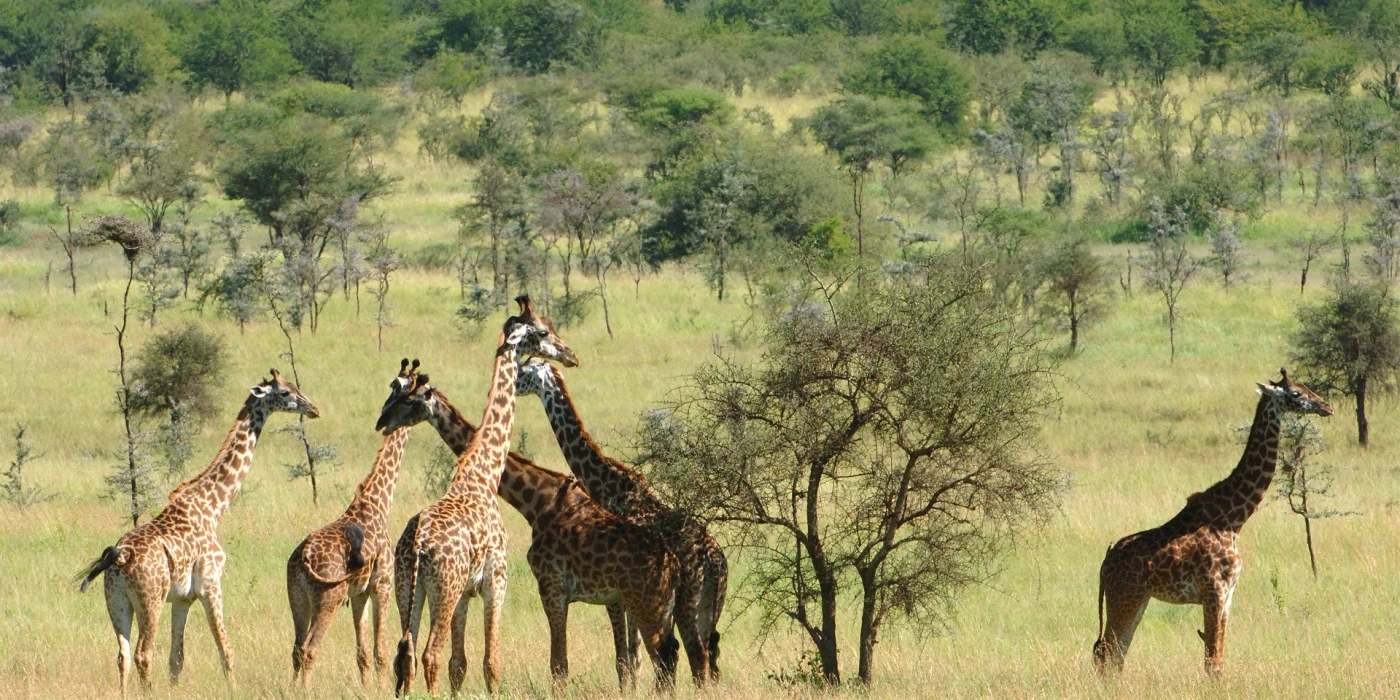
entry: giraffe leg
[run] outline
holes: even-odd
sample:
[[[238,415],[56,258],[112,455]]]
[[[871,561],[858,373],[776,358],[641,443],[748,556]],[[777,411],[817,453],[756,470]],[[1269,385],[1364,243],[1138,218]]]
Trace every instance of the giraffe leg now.
[[[629,613],[629,622],[635,625],[634,629],[640,633],[641,640],[653,664],[656,676],[655,685],[659,692],[673,693],[675,685],[675,673],[678,662],[679,644],[673,633],[671,622],[663,617],[659,619],[647,612],[639,612],[635,607]]]
[[[184,599],[176,599],[172,605],[171,630],[171,645],[169,661],[169,666],[171,685],[177,686],[184,662],[184,639],[185,627],[189,610],[194,600]]]
[[[295,636],[292,654],[293,674],[293,682],[300,682],[305,661],[305,646],[312,616],[313,602],[304,577],[289,564],[288,583],[288,598],[293,620]]]
[[[1117,594],[1107,590],[1105,597],[1107,616],[1102,638],[1095,643],[1094,652],[1096,666],[1101,674],[1111,670],[1121,670],[1124,659],[1136,630],[1150,600],[1148,596],[1139,593]]]
[[[681,642],[685,648],[692,675],[693,682],[698,689],[705,685],[708,672],[708,649],[701,637],[695,616],[692,614],[684,616],[678,615],[676,625],[680,632]]]
[[[301,676],[303,684],[309,683],[321,642],[330,626],[338,608],[345,603],[345,583],[331,588],[316,587],[311,594],[311,611],[307,634],[302,649],[302,665]]]
[[[1217,590],[1212,594],[1208,594],[1203,602],[1203,611],[1205,631],[1201,636],[1205,644],[1205,670],[1211,677],[1219,677],[1223,672],[1226,626],[1232,590]]]
[[[117,666],[121,691],[124,696],[132,664],[131,630],[135,612],[124,581],[120,572],[109,571],[105,576],[104,585],[104,595],[109,618],[118,641]]]
[[[164,592],[140,591],[135,602],[136,621],[138,629],[138,636],[135,653],[135,663],[137,674],[143,690],[149,690],[151,685],[150,674],[150,665],[155,643],[161,610],[165,597]]]
[[[451,653],[449,663],[449,676],[450,686],[454,695],[458,694],[465,681],[467,666],[465,630],[467,613],[469,609],[470,595],[465,593],[460,597],[452,617]]]
[[[372,585],[371,600],[373,627],[375,670],[377,675],[383,675],[388,662],[388,658],[386,646],[388,639],[386,633],[387,610],[392,594],[392,584],[387,576],[378,575]]]
[[[450,590],[443,586],[436,597],[429,593],[429,629],[422,657],[423,674],[428,694],[436,696],[438,685],[443,649],[449,641],[451,622],[462,593],[460,587]]]
[[[350,596],[351,612],[355,630],[357,651],[356,660],[360,675],[362,685],[368,686],[371,680],[370,672],[372,657],[369,619],[368,618],[370,594],[366,592]]]
[[[635,633],[635,628],[621,603],[614,603],[606,606],[612,630],[615,650],[615,663],[621,692],[628,693],[635,690],[635,662],[630,644],[631,640],[631,635]]]
[[[546,579],[539,582],[539,593],[542,606],[547,619],[550,636],[550,669],[556,696],[561,696],[567,685],[568,673],[567,623],[569,601],[565,592],[552,581]]]
[[[507,581],[504,555],[495,562],[494,570],[490,574],[491,578],[486,584],[483,596],[483,625],[484,629],[483,656],[483,673],[488,694],[496,694],[499,686],[500,657],[499,652],[499,628],[501,615],[505,600]]]
[[[200,598],[204,607],[210,630],[220,654],[221,662],[226,678],[232,681],[232,672],[233,655],[223,616],[221,584],[218,578],[205,579]]]

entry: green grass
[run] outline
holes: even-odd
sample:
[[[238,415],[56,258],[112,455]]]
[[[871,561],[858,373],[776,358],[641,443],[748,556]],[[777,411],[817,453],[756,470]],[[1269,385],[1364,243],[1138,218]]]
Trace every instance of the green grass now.
[[[1150,606],[1120,679],[1100,684],[1092,672],[1098,562],[1113,539],[1169,519],[1189,495],[1227,474],[1242,451],[1230,429],[1252,418],[1255,382],[1271,378],[1285,361],[1297,295],[1291,261],[1277,247],[1283,238],[1335,212],[1317,212],[1291,200],[1252,225],[1248,282],[1228,292],[1204,276],[1185,293],[1176,362],[1169,364],[1161,303],[1143,290],[1116,299],[1109,317],[1085,333],[1083,351],[1063,362],[1063,410],[1045,426],[1046,451],[1067,477],[1063,506],[1049,526],[1024,538],[989,586],[966,591],[946,629],[889,628],[878,649],[874,697],[1354,697],[1395,696],[1400,680],[1392,638],[1400,624],[1400,445],[1394,401],[1375,406],[1371,449],[1357,449],[1348,404],[1322,426],[1332,446],[1323,458],[1337,467],[1336,504],[1361,514],[1316,524],[1320,579],[1309,574],[1300,521],[1277,502],[1269,501],[1243,532],[1244,572],[1230,620],[1225,679],[1211,682],[1202,672],[1199,607]],[[81,252],[78,296],[68,294],[60,254],[40,223],[28,223],[21,244],[0,250],[0,428],[23,422],[42,457],[29,478],[58,497],[26,511],[0,506],[0,620],[0,697],[110,697],[115,689],[114,643],[100,594],[77,595],[70,577],[127,529],[121,505],[102,496],[121,432],[112,404],[119,260],[115,250]],[[325,414],[309,430],[341,448],[340,464],[325,475],[321,505],[313,508],[307,483],[286,481],[281,464],[298,452],[278,416],[259,447],[253,471],[220,530],[230,561],[224,584],[237,673],[236,697],[300,697],[289,684],[291,629],[284,588],[284,558],[307,532],[338,516],[380,443],[371,427],[401,356],[416,357],[469,417],[482,411],[495,333],[490,326],[473,338],[454,323],[455,283],[448,275],[404,271],[390,294],[397,324],[386,331],[386,351],[376,352],[372,319],[339,299],[328,307],[321,333],[298,338],[304,390]],[[562,333],[584,362],[568,379],[594,436],[622,450],[639,413],[663,398],[714,351],[749,353],[732,345],[730,330],[747,313],[737,302],[717,303],[695,275],[673,267],[643,283],[637,298],[624,278],[613,283],[615,339],[605,335],[600,312]],[[411,250],[452,236],[451,208],[468,198],[469,166],[424,162],[406,137],[388,161],[403,181],[379,206],[397,246]],[[506,507],[512,539],[511,581],[503,630],[504,691],[515,696],[548,693],[548,634],[524,557],[529,529]],[[721,697],[768,697],[786,693],[767,674],[796,668],[803,646],[797,635],[781,634],[759,646],[754,616],[738,614],[743,588],[735,577],[725,629]],[[205,316],[200,321],[225,335],[233,352],[224,416],[200,435],[196,469],[210,459],[246,389],[272,365],[287,370],[276,328],[259,322],[242,334],[228,321]],[[574,696],[615,693],[607,619],[598,607],[573,606],[570,646]],[[156,662],[156,697],[207,697],[225,693],[216,653],[198,613],[189,627],[185,686],[177,692],[165,689],[168,632],[162,628]],[[368,693],[357,687],[350,622],[341,614],[324,645],[311,694],[318,697],[386,697],[387,683]],[[438,439],[425,425],[412,435],[390,525],[395,529],[432,499],[421,487],[422,469]],[[516,436],[547,467],[565,468],[538,405],[525,400],[519,409]],[[467,691],[480,692],[478,605],[472,605]],[[842,636],[844,670],[854,675],[855,620],[846,617]],[[81,204],[82,213],[123,209],[111,194],[98,191]],[[810,108],[807,97],[769,105],[782,123]],[[9,188],[30,211],[43,211],[49,192]],[[136,346],[152,332],[144,326],[133,331]],[[162,322],[195,316],[185,308]],[[43,284],[53,261],[51,290]]]

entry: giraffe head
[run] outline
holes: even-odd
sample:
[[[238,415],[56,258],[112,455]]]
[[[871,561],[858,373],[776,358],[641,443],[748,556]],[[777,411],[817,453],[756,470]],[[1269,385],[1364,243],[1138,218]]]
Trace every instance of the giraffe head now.
[[[579,363],[577,356],[558,336],[551,321],[547,318],[534,312],[528,295],[523,294],[514,299],[520,305],[520,313],[507,319],[503,331],[503,340],[497,354],[510,351],[515,353],[516,357],[539,357],[557,361],[567,367],[576,367]]]
[[[391,392],[382,407],[380,416],[376,424],[376,430],[387,434],[400,427],[412,426],[427,420],[437,411],[441,400],[431,385],[429,376],[418,372],[419,360],[415,359],[410,363],[408,359],[403,358],[398,376],[390,383]]]
[[[516,388],[517,396],[542,396],[555,385],[556,375],[552,366],[545,360],[538,358],[532,358],[520,364],[516,382]]]
[[[283,379],[277,369],[270,369],[271,378],[264,380],[250,389],[249,405],[266,413],[285,412],[303,415],[313,419],[319,417],[319,411],[299,390],[294,384]]]
[[[1265,384],[1258,384],[1258,392],[1262,395],[1271,397],[1276,407],[1282,411],[1300,414],[1314,414],[1324,417],[1330,416],[1333,410],[1330,404],[1304,385],[1291,379],[1285,369],[1281,369],[1282,380]]]

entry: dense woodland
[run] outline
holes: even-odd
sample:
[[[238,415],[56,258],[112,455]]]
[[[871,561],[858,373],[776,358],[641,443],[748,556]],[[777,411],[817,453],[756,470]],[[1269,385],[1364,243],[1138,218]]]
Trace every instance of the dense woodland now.
[[[1055,508],[1058,478],[1036,454],[1036,426],[1056,402],[1047,374],[1086,341],[1116,293],[1162,299],[1164,357],[1176,357],[1180,295],[1192,284],[1238,285],[1249,272],[1252,241],[1270,237],[1290,255],[1300,293],[1328,285],[1326,298],[1303,312],[1294,358],[1314,388],[1354,398],[1357,440],[1367,443],[1366,392],[1388,389],[1400,363],[1393,285],[1400,274],[1400,0],[377,0],[11,0],[0,5],[0,167],[16,186],[46,197],[0,201],[0,245],[51,245],[67,267],[50,273],[75,295],[84,283],[74,259],[108,240],[127,248],[127,319],[154,327],[174,307],[277,327],[294,357],[297,334],[319,332],[327,304],[347,304],[388,325],[394,274],[408,265],[451,276],[468,333],[492,326],[515,294],[528,291],[562,328],[598,314],[613,333],[609,302],[669,264],[699,270],[714,295],[749,311],[731,335],[764,351],[759,366],[715,362],[696,372],[691,393],[642,421],[638,456],[669,496],[712,522],[731,522],[757,555],[751,594],[771,625],[794,620],[816,648],[815,678],[837,682],[835,603],[844,590],[862,599],[859,677],[869,681],[880,622],[902,616],[937,626],[957,589],[987,579],[997,551]],[[421,161],[470,163],[452,236],[400,245],[378,207],[400,184],[391,166],[407,142]],[[767,533],[745,516],[771,485],[803,479],[870,499],[838,500],[856,535],[795,517]],[[166,418],[171,435],[209,399],[152,401],[152,377],[129,381],[122,347],[119,404]],[[134,522],[159,499],[154,472],[137,464],[136,436],[128,422],[126,483]],[[715,470],[764,443],[800,447],[765,464],[773,473],[733,475],[718,485]],[[815,389],[800,374],[816,356],[842,369]],[[317,461],[335,453],[298,430],[314,489]],[[1265,231],[1265,216],[1287,211],[1321,224]],[[810,104],[801,114],[773,114],[753,94]],[[213,358],[222,352],[196,333],[164,337]],[[770,426],[770,435],[731,431],[731,442],[703,439],[748,421]],[[795,512],[808,495],[795,489],[770,507]],[[763,413],[778,399],[804,409],[777,417]],[[810,398],[837,385],[848,391],[828,405]],[[967,464],[994,476],[967,489]],[[806,428],[847,427],[847,443]],[[823,540],[844,558],[821,563]],[[957,397],[928,398],[961,381]]]

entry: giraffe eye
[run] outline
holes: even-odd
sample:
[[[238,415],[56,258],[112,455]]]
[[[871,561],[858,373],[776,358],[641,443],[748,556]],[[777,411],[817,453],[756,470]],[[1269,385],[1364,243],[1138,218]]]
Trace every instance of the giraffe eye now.
[[[1301,393],[1297,390],[1292,390],[1291,394],[1294,398],[1301,397]]]
[[[290,391],[285,389],[281,390],[280,389],[279,395],[284,398],[290,396]]]

